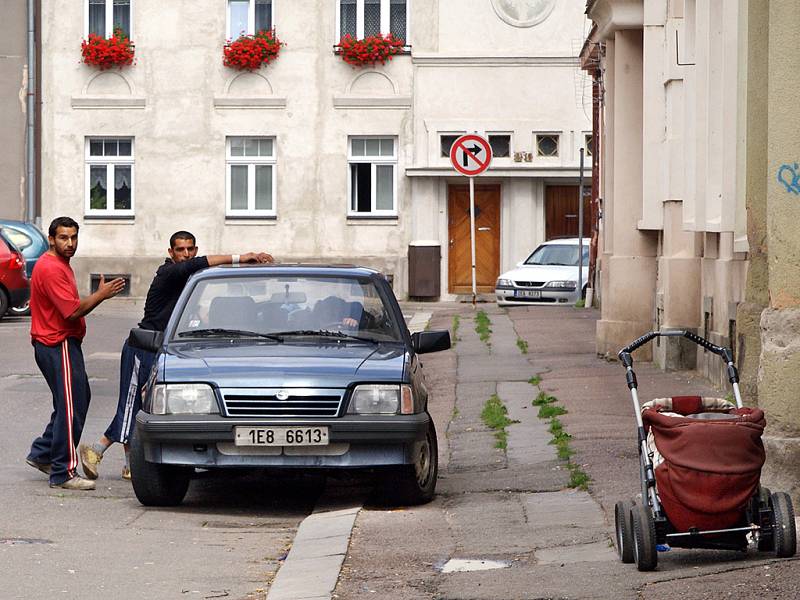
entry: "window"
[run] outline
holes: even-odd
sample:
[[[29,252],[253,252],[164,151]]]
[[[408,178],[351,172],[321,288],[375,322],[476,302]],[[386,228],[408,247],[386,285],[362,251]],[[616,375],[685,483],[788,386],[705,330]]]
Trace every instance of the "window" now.
[[[537,156],[542,157],[557,157],[559,153],[559,136],[556,134],[545,134],[543,135],[536,135],[536,140]]]
[[[134,155],[133,138],[86,138],[86,215],[125,216],[134,215]]]
[[[386,35],[390,33],[401,40],[408,40],[408,0],[339,0],[338,39],[348,34],[357,39],[379,34]]]
[[[494,158],[510,157],[510,140],[511,136],[506,134],[498,135],[489,134],[488,139],[492,152]]]
[[[229,39],[235,39],[244,34],[253,35],[261,31],[267,31],[273,29],[272,0],[228,0],[228,22],[227,35]]]
[[[275,199],[276,183],[275,170],[276,160],[275,139],[271,137],[228,137],[226,145],[226,216],[276,216]]]
[[[586,133],[585,136],[584,143],[585,155],[589,157],[593,156],[593,150],[594,152],[593,145],[594,139],[592,133]]]
[[[132,0],[86,0],[86,35],[93,33],[106,38],[111,37],[116,28],[120,28],[127,37],[132,37]]]
[[[349,144],[349,215],[354,216],[364,215],[381,216],[396,216],[396,139],[391,137],[352,137]]]
[[[440,136],[440,142],[441,156],[449,158],[451,149],[456,140],[464,134],[444,134]]]

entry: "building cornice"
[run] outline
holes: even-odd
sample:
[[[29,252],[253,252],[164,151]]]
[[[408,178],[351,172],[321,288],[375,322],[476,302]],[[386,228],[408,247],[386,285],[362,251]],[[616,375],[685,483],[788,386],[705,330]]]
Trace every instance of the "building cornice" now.
[[[596,0],[589,8],[587,12],[590,19],[595,23],[597,30],[597,39],[604,40],[609,39],[617,30],[634,29],[642,29],[644,24],[644,0]]]
[[[143,97],[127,96],[73,96],[71,99],[71,105],[73,109],[145,109],[147,100]]]
[[[214,97],[213,103],[215,109],[285,109],[287,101],[285,97],[226,97]]]
[[[517,178],[521,177],[552,178],[566,178],[577,179],[581,176],[579,166],[568,166],[564,167],[552,166],[517,166],[507,167],[489,168],[482,177],[508,177]],[[409,177],[461,177],[454,169],[446,167],[406,167],[405,174]],[[585,169],[583,178],[591,180],[591,169]]]
[[[414,65],[430,67],[476,66],[489,67],[516,67],[539,66],[554,66],[559,67],[564,66],[573,67],[579,64],[579,57],[563,56],[517,56],[441,55],[426,55],[414,54],[411,61]]]
[[[412,101],[411,96],[396,95],[398,96],[391,96],[372,97],[364,96],[334,96],[333,101],[334,108],[339,109],[409,109],[412,105]]]

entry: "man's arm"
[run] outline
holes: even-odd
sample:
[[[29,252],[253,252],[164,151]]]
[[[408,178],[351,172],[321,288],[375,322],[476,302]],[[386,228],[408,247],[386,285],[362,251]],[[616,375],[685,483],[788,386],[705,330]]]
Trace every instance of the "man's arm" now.
[[[242,264],[265,263],[273,263],[274,259],[269,253],[259,253],[251,252],[240,255],[212,255],[206,257],[210,266],[215,266],[234,263],[234,256],[238,256],[238,262]]]
[[[120,277],[109,282],[105,282],[104,276],[101,275],[97,291],[90,295],[80,299],[79,307],[71,314],[66,318],[72,322],[88,314],[102,302],[117,295],[125,287],[125,280]]]

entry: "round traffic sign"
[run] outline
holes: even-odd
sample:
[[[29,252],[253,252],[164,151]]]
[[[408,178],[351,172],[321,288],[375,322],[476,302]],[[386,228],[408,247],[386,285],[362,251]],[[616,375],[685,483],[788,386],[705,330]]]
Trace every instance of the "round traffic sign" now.
[[[474,176],[479,174],[486,170],[489,166],[492,158],[492,151],[489,142],[484,138],[478,135],[472,134],[468,134],[457,138],[453,144],[450,151],[450,159],[453,166],[459,173],[468,176]]]

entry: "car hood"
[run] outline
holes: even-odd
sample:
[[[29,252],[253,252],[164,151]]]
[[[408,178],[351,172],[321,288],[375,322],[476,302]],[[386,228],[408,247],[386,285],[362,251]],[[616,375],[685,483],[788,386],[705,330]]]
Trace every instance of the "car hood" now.
[[[171,344],[163,358],[163,377],[165,382],[207,382],[222,388],[231,387],[292,387],[343,388],[357,381],[403,381],[407,356],[403,345],[398,343],[373,345],[334,343],[326,345],[294,344],[192,343]]]
[[[544,265],[525,265],[504,273],[499,276],[500,279],[509,279],[514,281],[541,282],[564,280],[568,280],[577,281],[578,275],[578,266]],[[585,282],[588,275],[588,266],[584,266],[583,270]]]

